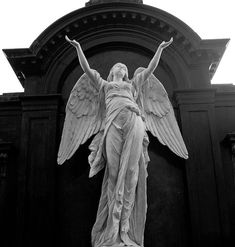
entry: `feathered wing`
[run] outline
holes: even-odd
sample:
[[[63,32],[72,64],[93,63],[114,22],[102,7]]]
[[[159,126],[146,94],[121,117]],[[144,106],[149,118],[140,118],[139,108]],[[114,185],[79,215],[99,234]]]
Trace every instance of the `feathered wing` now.
[[[73,88],[69,97],[66,107],[66,113],[62,135],[58,154],[57,161],[58,164],[62,164],[73,155],[80,145],[86,142],[92,135],[97,133],[101,129],[102,125],[102,103],[101,94],[98,85],[96,87],[86,74],[83,74],[77,82]],[[99,72],[94,71],[95,74]]]
[[[146,127],[163,145],[167,145],[170,149],[172,151],[179,156],[186,159],[188,158],[188,152],[184,142],[180,131],[175,117],[173,108],[168,97],[168,95],[164,87],[158,79],[152,74],[148,78],[145,82],[141,81],[141,73],[145,68],[138,68],[135,72],[133,82],[137,92],[136,101],[140,108],[145,118]]]

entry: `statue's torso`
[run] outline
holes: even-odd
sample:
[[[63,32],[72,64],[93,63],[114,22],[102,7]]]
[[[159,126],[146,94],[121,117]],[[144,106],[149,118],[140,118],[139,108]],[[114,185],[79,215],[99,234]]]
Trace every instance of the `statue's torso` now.
[[[124,113],[127,114],[127,111],[137,112],[139,116],[139,109],[137,104],[136,103],[133,95],[134,91],[132,84],[124,81],[120,83],[114,82],[110,82],[105,85],[105,90],[104,88],[105,93],[106,111],[106,117],[110,118],[109,117],[113,114],[115,114],[119,115]]]

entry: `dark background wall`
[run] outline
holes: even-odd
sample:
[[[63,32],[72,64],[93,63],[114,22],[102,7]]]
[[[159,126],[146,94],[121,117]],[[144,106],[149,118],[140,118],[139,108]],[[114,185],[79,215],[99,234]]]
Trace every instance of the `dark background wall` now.
[[[73,12],[55,22],[42,33],[28,49],[3,50],[26,91],[21,94],[6,94],[0,97],[0,209],[2,242],[3,246],[84,246],[90,246],[90,232],[95,219],[100,193],[103,171],[93,178],[88,178],[89,166],[87,161],[89,141],[78,150],[73,157],[62,166],[57,166],[56,158],[62,130],[67,99],[73,86],[82,73],[75,50],[63,39],[65,34],[80,41],[91,67],[99,71],[102,77],[106,78],[112,65],[119,61],[128,65],[130,78],[137,67],[147,65],[161,41],[174,37],[174,43],[163,54],[155,74],[165,86],[171,100],[189,152],[189,159],[185,161],[175,155],[150,135],[149,155],[151,160],[148,166],[148,209],[145,236],[145,246],[226,246],[229,240],[234,241],[235,224],[234,169],[234,155],[235,97],[235,90],[233,85],[210,86],[210,82],[227,44],[228,40],[203,40],[184,23],[173,16],[158,9],[141,4],[123,3],[106,3],[93,5]]]

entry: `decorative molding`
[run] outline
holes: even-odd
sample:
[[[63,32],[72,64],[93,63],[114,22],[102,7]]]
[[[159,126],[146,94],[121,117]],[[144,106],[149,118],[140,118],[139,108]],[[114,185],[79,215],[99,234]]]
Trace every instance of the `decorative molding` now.
[[[130,3],[143,4],[143,1],[141,0],[91,0],[85,4],[85,6],[89,6],[94,5],[107,3],[114,2],[120,2],[118,3],[123,2]]]
[[[48,111],[52,110],[53,111],[58,109],[58,105],[62,95],[58,94],[49,95],[51,94],[48,95],[39,95],[23,96],[21,97],[22,109],[24,112],[29,111]]]
[[[24,81],[28,76],[41,74],[47,71],[51,61],[60,53],[70,48],[63,37],[67,34],[72,38],[76,38],[82,43],[89,38],[94,38],[97,34],[108,35],[110,31],[113,32],[122,30],[123,33],[133,33],[133,35],[139,33],[147,39],[154,41],[158,40],[159,42],[163,39],[175,38],[171,49],[173,49],[183,56],[187,64],[195,64],[205,62],[210,64],[210,75],[212,77],[225,50],[229,39],[213,40],[201,40],[199,36],[189,27],[181,21],[168,13],[156,8],[142,4],[138,4],[119,2],[112,3],[97,4],[90,7],[79,9],[65,16],[54,23],[45,30],[32,44],[29,49],[3,49],[20,82],[24,85]]]
[[[218,92],[217,94],[216,92],[215,103],[215,107],[235,107],[235,92]]]
[[[212,88],[216,89],[215,102],[215,107],[235,107],[235,85],[231,84],[212,84]]]
[[[174,93],[175,99],[177,103],[177,104],[181,105],[200,104],[214,104],[215,100],[215,97],[216,89],[208,88],[210,89],[193,89],[179,90],[175,90]]]

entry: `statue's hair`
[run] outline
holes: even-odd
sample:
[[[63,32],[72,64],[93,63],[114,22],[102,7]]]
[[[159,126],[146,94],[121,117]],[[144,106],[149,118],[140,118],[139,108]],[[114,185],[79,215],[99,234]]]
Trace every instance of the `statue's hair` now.
[[[126,65],[122,63],[119,62],[119,63],[114,64],[109,73],[108,77],[107,78],[108,83],[109,82],[113,81],[113,71],[115,67],[116,66],[120,64],[125,66],[126,70],[126,74],[125,74],[123,79],[127,82],[129,82],[128,73],[128,69]]]

